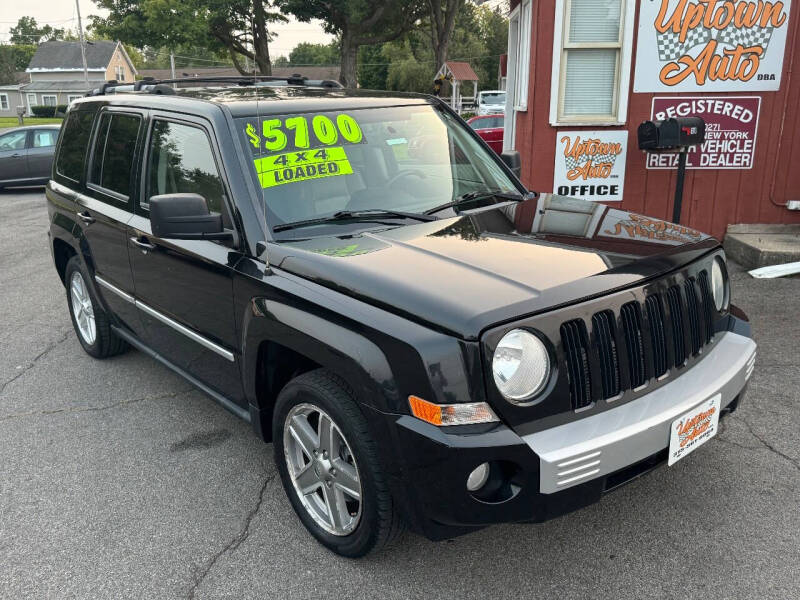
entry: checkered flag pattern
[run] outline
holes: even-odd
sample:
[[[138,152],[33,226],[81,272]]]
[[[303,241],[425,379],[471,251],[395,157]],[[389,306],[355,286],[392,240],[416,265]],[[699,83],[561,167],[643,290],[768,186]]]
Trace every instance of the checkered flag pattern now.
[[[657,34],[657,42],[660,61],[669,61],[676,60],[688,53],[688,50],[694,46],[706,43],[712,39],[712,31],[709,29],[700,28],[688,31],[685,42],[680,41],[680,34],[669,31],[661,34]]]
[[[754,27],[746,29],[741,29],[733,27],[729,27],[718,34],[718,41],[729,45],[733,47],[740,45],[745,48],[756,46],[763,48],[765,54],[771,39],[774,30],[772,26],[763,28],[758,27]]]
[[[568,171],[584,166],[589,159],[591,158],[593,165],[610,163],[614,166],[617,156],[616,154],[608,154],[606,155],[598,155],[590,157],[582,157],[580,160],[570,156],[565,157],[566,166]]]

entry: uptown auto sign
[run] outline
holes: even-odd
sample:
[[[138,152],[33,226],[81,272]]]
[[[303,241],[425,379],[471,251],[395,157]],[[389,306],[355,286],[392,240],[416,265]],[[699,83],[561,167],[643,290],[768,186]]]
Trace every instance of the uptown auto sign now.
[[[641,0],[636,71],[634,92],[667,92],[775,91],[779,89],[786,42],[791,1],[739,0]]]
[[[626,164],[628,131],[610,131],[563,131],[558,134],[555,162],[553,191],[559,195],[594,201],[622,201]]]

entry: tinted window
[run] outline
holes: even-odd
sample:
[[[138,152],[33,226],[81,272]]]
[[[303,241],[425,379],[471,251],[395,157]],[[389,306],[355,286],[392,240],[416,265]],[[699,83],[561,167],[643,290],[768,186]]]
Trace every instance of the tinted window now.
[[[58,132],[57,130],[38,130],[34,132],[33,145],[34,148],[51,147],[55,145]]]
[[[0,151],[19,150],[24,149],[27,132],[26,130],[15,132],[0,136]]]
[[[205,198],[211,212],[222,213],[224,190],[216,165],[208,137],[202,129],[186,125],[163,121],[156,121],[154,125],[150,145],[148,172],[149,185],[147,198],[157,195],[176,193],[197,193]]]
[[[93,113],[86,111],[73,111],[69,115],[63,128],[63,138],[56,163],[58,173],[76,181],[80,181],[83,170],[84,158],[89,140],[93,118]]]
[[[135,149],[141,120],[137,115],[115,114],[105,113],[101,120],[96,140],[90,181],[104,188],[126,196],[130,196],[131,176],[133,170]]]

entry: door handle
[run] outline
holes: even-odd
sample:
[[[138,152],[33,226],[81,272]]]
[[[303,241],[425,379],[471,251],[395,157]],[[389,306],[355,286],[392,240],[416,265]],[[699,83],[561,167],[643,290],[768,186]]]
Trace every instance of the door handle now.
[[[87,225],[90,225],[95,222],[95,218],[91,216],[92,215],[85,211],[77,215],[82,222]]]
[[[156,249],[156,245],[149,243],[146,238],[143,237],[139,238],[135,237],[131,237],[130,240],[133,244],[141,249],[145,255],[148,251],[152,251]]]

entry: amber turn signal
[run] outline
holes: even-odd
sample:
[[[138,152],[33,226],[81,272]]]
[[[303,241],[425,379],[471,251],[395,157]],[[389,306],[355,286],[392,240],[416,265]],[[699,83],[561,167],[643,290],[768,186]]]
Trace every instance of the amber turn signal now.
[[[488,405],[484,402],[463,404],[441,405],[430,402],[411,394],[409,400],[412,416],[436,426],[447,426],[495,422],[500,421]]]

